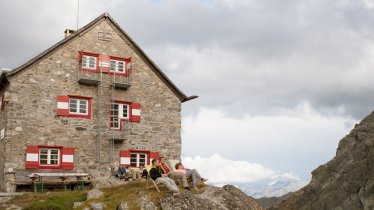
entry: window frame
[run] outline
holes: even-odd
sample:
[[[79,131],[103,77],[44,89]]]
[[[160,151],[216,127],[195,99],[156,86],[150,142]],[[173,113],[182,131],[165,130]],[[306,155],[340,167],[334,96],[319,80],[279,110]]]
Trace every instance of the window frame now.
[[[130,155],[130,165],[133,167],[138,167],[142,164],[147,165],[148,159],[148,152],[131,152]],[[131,156],[136,155],[136,160],[135,165],[132,164],[133,157]],[[145,155],[145,157],[144,158],[140,158],[140,155]],[[141,164],[140,159],[144,159],[144,163],[142,162]]]
[[[94,70],[98,69],[97,68],[96,63],[97,65],[97,57],[88,55],[82,55],[82,60],[81,67],[85,69]],[[93,58],[94,60],[94,67],[90,67],[91,61],[89,60]],[[88,65],[83,65],[86,64]]]
[[[129,102],[117,101],[113,101],[110,105],[110,129],[113,130],[121,131],[123,128],[123,122],[129,122],[131,117],[130,115],[131,113],[130,111],[131,107],[131,103]],[[118,105],[117,115],[113,115],[113,105]],[[124,114],[123,110],[126,105],[127,109],[127,116],[125,117],[122,115]],[[116,116],[117,120],[117,122],[116,122],[112,120],[113,116]],[[118,126],[114,127],[113,126],[112,127],[113,123],[118,123]]]
[[[120,57],[110,56],[110,61],[120,61],[124,63],[124,67],[123,65],[124,71],[122,72],[115,71],[115,72],[111,70],[111,67],[109,72],[109,74],[115,74],[117,76],[125,76],[125,77],[129,76],[130,73],[129,68],[129,64],[131,67],[131,57],[125,58]]]
[[[79,51],[79,66],[80,70],[86,71],[89,72],[99,72],[99,58],[98,60],[99,54],[95,53],[86,52],[82,51]],[[89,63],[88,61],[88,66],[83,66],[83,63],[84,57],[94,57],[95,59],[95,67],[93,68],[89,67]]]
[[[39,147],[39,153],[38,157],[39,159],[38,164],[39,162],[39,167],[60,167],[61,163],[61,156],[62,158],[61,148],[45,147]],[[41,162],[42,158],[41,159],[42,151],[43,150],[47,150],[47,162],[46,164],[42,164]],[[50,153],[53,151],[51,150],[54,150],[58,152],[57,155],[57,159],[52,159],[51,156],[55,154]],[[57,160],[57,164],[51,164],[51,160]],[[44,158],[43,160],[45,160]]]
[[[119,59],[115,59],[111,58],[110,61],[110,73],[118,75],[116,74],[127,74],[127,67],[126,69],[127,64],[125,60]],[[119,64],[121,61],[123,65],[122,67],[122,71],[119,71]],[[112,70],[112,62],[114,62],[115,63],[114,70]]]
[[[68,107],[69,114],[68,117],[77,118],[86,118],[91,119],[92,111],[92,105],[91,101],[92,99],[91,97],[81,96],[72,95],[68,95],[69,98]],[[83,100],[87,101],[87,105],[86,112],[88,112],[84,114],[80,113],[72,113],[70,109],[71,103],[70,103],[72,99],[79,100]],[[77,110],[78,108],[78,102],[77,104]]]
[[[83,99],[79,98],[69,97],[69,115],[79,115],[88,116],[88,112],[89,100],[87,99]],[[72,105],[71,101],[74,100],[76,100],[76,108],[75,106],[76,112],[72,112],[71,109],[71,103]],[[86,106],[85,108],[86,112],[84,113],[80,112],[81,110],[81,106],[83,101],[84,101]]]

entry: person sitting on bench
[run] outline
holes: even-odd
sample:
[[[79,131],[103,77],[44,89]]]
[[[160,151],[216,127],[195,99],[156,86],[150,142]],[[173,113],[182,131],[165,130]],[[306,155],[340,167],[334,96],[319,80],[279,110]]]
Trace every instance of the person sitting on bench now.
[[[170,190],[173,192],[173,195],[177,195],[179,194],[179,190],[174,181],[168,177],[167,176],[163,170],[162,170],[160,162],[158,159],[153,159],[152,162],[153,167],[151,169],[149,173],[150,173],[150,176],[158,185],[159,183],[164,185]]]

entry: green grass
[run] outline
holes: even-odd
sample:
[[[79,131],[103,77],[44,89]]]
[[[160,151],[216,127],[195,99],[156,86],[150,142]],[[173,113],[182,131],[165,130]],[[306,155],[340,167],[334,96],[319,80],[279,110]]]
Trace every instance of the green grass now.
[[[128,202],[129,209],[141,209],[137,205],[137,200],[140,194],[148,195],[150,199],[155,205],[159,205],[159,200],[164,194],[168,189],[164,188],[159,189],[163,192],[160,193],[154,188],[146,190],[146,183],[144,180],[139,182],[129,182],[128,184],[115,187],[106,188],[100,189],[104,194],[103,196],[97,199],[88,201],[78,209],[82,209],[85,207],[89,207],[91,203],[103,203],[107,205],[107,209],[115,209],[120,202],[124,200]]]
[[[27,193],[22,196],[18,196],[8,202],[24,208],[26,210],[61,210],[72,209],[74,202],[79,202],[85,200],[87,195],[87,191],[59,191],[61,192],[41,193]]]

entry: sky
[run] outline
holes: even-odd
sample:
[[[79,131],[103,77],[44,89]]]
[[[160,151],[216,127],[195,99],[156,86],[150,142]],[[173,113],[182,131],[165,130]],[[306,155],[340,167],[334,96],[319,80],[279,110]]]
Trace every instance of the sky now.
[[[373,72],[374,58],[374,0],[338,0],[332,1],[316,0],[138,0],[80,0],[79,28],[107,11],[186,95],[199,95],[198,99],[184,103],[182,113],[182,154],[185,160],[194,166],[216,166],[209,169],[215,171],[230,165],[251,172],[239,177],[228,175],[224,179],[235,182],[249,182],[263,178],[290,174],[303,180],[309,180],[313,169],[333,158],[339,142],[359,121],[373,110],[374,104]],[[0,68],[15,68],[61,40],[65,28],[77,28],[77,0],[0,0]],[[206,177],[219,180],[215,175],[204,169]]]

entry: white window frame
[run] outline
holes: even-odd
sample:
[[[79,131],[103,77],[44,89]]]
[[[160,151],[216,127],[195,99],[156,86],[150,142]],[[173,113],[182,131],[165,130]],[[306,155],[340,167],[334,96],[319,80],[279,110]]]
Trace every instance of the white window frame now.
[[[111,113],[112,111],[112,106],[114,105],[118,105],[118,117],[117,115],[118,123],[118,127],[113,127],[111,126],[112,129],[119,129],[122,127],[120,126],[121,120],[129,120],[130,116],[130,105],[128,104],[116,103],[112,103],[111,108]],[[127,112],[124,112],[124,107],[127,107]],[[112,113],[110,114],[111,118],[113,117]],[[125,113],[128,116],[124,116]],[[111,125],[112,123],[114,121],[111,121]]]
[[[110,72],[121,73],[126,73],[126,62],[122,60],[118,60],[112,59],[110,61]],[[120,70],[119,65],[120,62],[124,64],[123,65],[122,71],[118,71]],[[112,63],[114,63],[114,68],[111,67],[113,67]]]
[[[83,55],[82,58],[82,64],[81,62],[82,68],[96,70],[97,68],[97,57],[93,56]],[[93,58],[94,60],[94,67],[90,67],[90,62],[88,61]]]
[[[139,167],[140,165],[141,164],[147,165],[147,153],[143,153],[139,152],[140,153],[134,152],[132,152],[130,156],[130,161],[130,165],[134,167]],[[145,155],[144,162],[144,163],[140,163],[140,155]],[[136,159],[135,166],[132,165],[132,163],[135,163],[131,161],[133,159],[132,155],[136,155]]]
[[[85,99],[71,98],[69,98],[69,114],[83,115],[88,116],[89,105],[89,101]],[[77,110],[76,112],[72,112],[71,109],[71,100],[75,100],[77,101],[76,110]],[[84,100],[86,103],[86,112],[80,112],[81,109],[80,106],[81,105]]]
[[[40,148],[39,151],[39,165],[50,166],[56,166],[60,165],[60,158],[61,153],[60,149],[54,148]],[[43,150],[47,150],[47,164],[42,164],[41,161],[41,151]],[[52,154],[51,153],[52,150],[57,151],[57,164],[51,164],[51,160],[56,160],[51,158]]]

